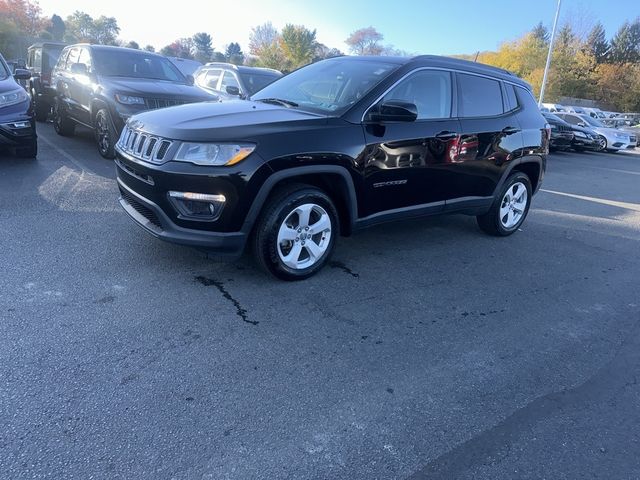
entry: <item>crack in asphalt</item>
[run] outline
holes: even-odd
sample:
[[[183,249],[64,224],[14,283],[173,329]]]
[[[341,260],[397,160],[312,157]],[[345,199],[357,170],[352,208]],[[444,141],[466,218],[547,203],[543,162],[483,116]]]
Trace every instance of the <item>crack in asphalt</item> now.
[[[359,278],[360,275],[351,270],[351,269],[341,262],[337,261],[331,261],[329,264],[331,268],[338,269],[339,269],[355,278]]]
[[[628,377],[640,360],[640,323],[637,323],[622,341],[612,358],[584,382],[574,387],[550,393],[537,398],[515,411],[501,422],[435,458],[418,471],[407,478],[407,480],[445,479],[458,478],[464,473],[469,471],[476,465],[497,465],[508,457],[513,444],[542,420],[562,412],[579,410],[581,404],[587,402],[592,403],[616,390],[617,386],[628,387],[634,384]]]
[[[236,308],[236,315],[240,317],[242,321],[250,324],[255,325],[259,324],[259,321],[253,321],[248,319],[248,313],[246,309],[242,307],[238,300],[233,297],[224,286],[223,282],[213,279],[202,276],[196,276],[195,280],[205,286],[212,286],[216,287],[218,291],[222,294],[224,298],[231,302]]]

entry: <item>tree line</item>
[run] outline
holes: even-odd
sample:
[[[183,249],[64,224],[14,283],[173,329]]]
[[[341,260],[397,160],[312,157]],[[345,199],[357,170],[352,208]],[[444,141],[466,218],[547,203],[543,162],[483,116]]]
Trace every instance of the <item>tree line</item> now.
[[[596,100],[610,110],[633,112],[640,111],[640,18],[622,24],[609,39],[602,24],[598,22],[584,35],[580,35],[569,22],[558,30],[554,44],[552,59],[544,101],[556,104],[562,96]],[[528,81],[532,86],[537,99],[540,91],[550,40],[549,31],[540,23],[529,32],[514,41],[503,43],[497,51],[481,52],[475,55],[460,55],[460,57],[507,69]]]

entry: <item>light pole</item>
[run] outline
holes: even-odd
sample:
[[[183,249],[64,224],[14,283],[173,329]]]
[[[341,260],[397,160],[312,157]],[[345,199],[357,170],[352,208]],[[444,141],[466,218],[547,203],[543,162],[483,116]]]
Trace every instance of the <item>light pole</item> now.
[[[561,0],[558,0],[558,2],[554,21],[550,41],[548,53],[546,61],[541,89],[538,104],[539,107],[541,107],[544,97],[545,90],[547,79],[548,73],[550,66],[554,42],[557,26],[561,5]]]

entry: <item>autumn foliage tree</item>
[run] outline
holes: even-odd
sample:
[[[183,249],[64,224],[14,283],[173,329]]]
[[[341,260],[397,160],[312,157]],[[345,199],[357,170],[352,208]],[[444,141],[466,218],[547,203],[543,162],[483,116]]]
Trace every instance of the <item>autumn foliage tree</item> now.
[[[385,37],[373,27],[369,27],[359,29],[351,33],[345,42],[349,47],[350,52],[355,55],[379,55],[384,51],[384,46],[380,43]]]

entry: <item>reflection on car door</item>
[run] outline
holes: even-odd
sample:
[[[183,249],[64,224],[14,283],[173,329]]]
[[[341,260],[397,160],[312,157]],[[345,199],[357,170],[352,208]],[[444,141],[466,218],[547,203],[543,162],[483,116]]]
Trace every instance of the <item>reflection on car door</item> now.
[[[517,118],[518,105],[510,106],[509,98],[516,98],[512,91],[508,97],[501,81],[478,75],[457,73],[458,103],[461,131],[456,159],[448,168],[451,176],[450,187],[454,198],[448,202],[447,208],[456,208],[456,202],[471,202],[476,199],[491,197],[501,176],[504,163],[511,159],[512,152],[522,150],[522,141],[521,128]]]
[[[90,52],[88,48],[82,48],[79,55],[78,63],[84,64],[87,69],[87,75],[76,74],[74,77],[74,88],[76,92],[76,97],[78,105],[78,120],[89,125],[91,124],[91,116],[90,103],[93,96],[93,87],[91,79],[92,71],[92,62]]]
[[[443,184],[442,167],[451,161],[451,146],[455,144],[460,127],[454,111],[454,93],[452,72],[444,70],[422,69],[412,73],[395,85],[376,105],[392,100],[408,102],[416,105],[418,116],[415,122],[367,123],[365,114],[364,128],[366,144],[363,166],[365,176],[366,204],[366,216],[376,215],[388,210],[408,208],[430,208],[435,212],[444,209],[444,201],[447,197],[447,186]]]

